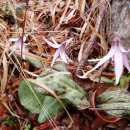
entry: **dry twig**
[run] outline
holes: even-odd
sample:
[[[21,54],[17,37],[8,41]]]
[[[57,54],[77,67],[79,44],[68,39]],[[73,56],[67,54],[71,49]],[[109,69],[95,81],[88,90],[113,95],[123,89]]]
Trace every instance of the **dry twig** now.
[[[96,33],[93,33],[90,38],[88,42],[88,46],[85,50],[81,59],[78,65],[76,70],[76,74],[77,76],[81,75],[81,72],[87,60],[93,49],[93,46],[96,39]],[[99,13],[95,27],[95,31],[98,32],[99,32],[100,26],[106,11],[108,4],[109,2],[110,4],[111,0],[105,1],[103,0],[102,4],[101,4],[99,9]]]

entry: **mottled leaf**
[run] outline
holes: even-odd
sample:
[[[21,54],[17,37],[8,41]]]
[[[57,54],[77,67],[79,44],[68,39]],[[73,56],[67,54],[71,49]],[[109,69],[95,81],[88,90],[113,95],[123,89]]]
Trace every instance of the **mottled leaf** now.
[[[80,87],[72,80],[71,73],[67,71],[66,66],[63,64],[59,65],[57,65],[52,68],[46,68],[45,71],[35,80],[39,83],[43,83],[44,84],[57,94],[59,98],[66,107],[67,104],[71,104],[73,105],[79,109],[84,109],[90,106],[90,104],[87,99],[86,96],[86,95],[82,88]],[[22,105],[27,109],[33,113],[39,113],[38,122],[41,123],[45,121],[49,119],[48,118],[55,116],[63,107],[61,103],[48,92],[43,89],[45,88],[40,88],[40,87],[28,82],[23,81],[20,83],[19,90],[19,98]]]
[[[106,113],[111,115],[115,117],[125,117],[129,115],[130,117],[130,95],[129,91],[125,90],[126,89],[116,88],[110,88],[105,92],[103,93],[98,96],[96,101],[97,105],[97,107],[103,109]]]
[[[52,117],[58,113],[63,107],[60,102],[56,99],[52,97],[47,96],[47,98],[45,98],[43,106],[43,110],[44,109],[48,112],[46,113],[41,110],[40,114],[38,118],[38,122],[41,123],[47,120],[49,115],[51,117]],[[63,102],[65,106],[65,104],[67,103]]]
[[[28,82],[28,84],[24,81],[23,80],[20,84],[18,93],[21,104],[28,110],[33,113],[35,113],[39,114],[38,121],[40,123],[44,122],[44,121],[48,120],[48,117],[52,117],[56,115],[62,108],[63,107],[59,101],[53,97],[48,96],[41,93],[36,90],[33,84]],[[66,104],[63,100],[63,104],[65,105]],[[28,85],[29,83],[29,87]]]
[[[67,70],[63,64],[61,65],[57,65],[52,68],[49,68],[47,69],[36,79],[37,81],[46,85],[54,91],[55,91],[57,95],[58,95],[60,99],[64,99],[69,103],[73,105],[79,109],[84,109],[88,107],[90,105],[86,97],[86,95],[82,88],[80,87],[72,80],[71,73],[67,71]],[[42,93],[48,93],[44,90],[42,90]]]

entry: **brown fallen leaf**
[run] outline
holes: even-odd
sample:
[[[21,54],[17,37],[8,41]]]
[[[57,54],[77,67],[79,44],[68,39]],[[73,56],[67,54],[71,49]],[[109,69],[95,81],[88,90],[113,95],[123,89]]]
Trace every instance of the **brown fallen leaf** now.
[[[0,130],[13,130],[13,129],[4,125],[2,125],[1,127],[0,125]]]
[[[53,128],[53,126],[49,123],[51,122],[47,121],[41,124],[34,129],[39,130],[45,130],[49,128]],[[56,126],[59,125],[59,122],[55,121],[55,124]]]
[[[7,111],[3,105],[1,101],[0,102],[0,120],[4,119],[6,117],[8,112]]]
[[[91,130],[96,130],[97,129],[101,126],[103,126],[106,122],[105,121],[101,119],[97,116],[94,120],[91,125]]]

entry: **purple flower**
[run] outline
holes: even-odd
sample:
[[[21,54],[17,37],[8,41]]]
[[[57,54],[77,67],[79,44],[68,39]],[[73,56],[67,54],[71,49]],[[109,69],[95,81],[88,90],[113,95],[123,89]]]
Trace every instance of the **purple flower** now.
[[[114,68],[116,80],[116,84],[118,84],[123,70],[123,66],[125,66],[130,73],[130,68],[128,59],[127,54],[129,51],[129,50],[127,51],[123,48],[121,39],[114,33],[116,35],[114,39],[113,38],[113,42],[110,50],[107,55],[100,59],[96,66],[90,70],[82,76],[79,77],[84,78],[89,74],[89,73],[95,70],[102,65],[107,61],[111,59],[114,63]]]
[[[16,51],[17,49],[21,50],[22,42],[22,37],[18,37],[20,38],[10,38],[9,41],[11,42],[15,42],[15,45],[14,43],[13,48],[9,55],[10,55]],[[27,41],[26,40],[26,37],[24,35],[23,42]],[[23,48],[23,52],[27,51],[26,50],[24,45]],[[25,58],[25,56],[23,55],[24,60]]]
[[[67,40],[61,44],[58,44],[52,36],[52,39],[53,43],[44,38],[43,38],[45,42],[49,45],[54,48],[58,48],[57,49],[54,55],[53,60],[51,64],[51,68],[55,62],[60,55],[62,61],[66,63],[68,63],[68,61],[67,61],[69,58],[66,53],[65,50],[66,44],[69,44],[72,39],[73,38],[71,38]]]

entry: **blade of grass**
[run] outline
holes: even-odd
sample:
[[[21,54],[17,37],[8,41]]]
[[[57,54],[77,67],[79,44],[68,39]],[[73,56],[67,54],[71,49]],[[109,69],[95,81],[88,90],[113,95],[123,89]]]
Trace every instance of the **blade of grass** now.
[[[4,53],[3,60],[3,78],[1,80],[1,97],[3,97],[3,95],[4,95],[7,82],[8,74],[8,65],[6,55]]]

